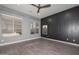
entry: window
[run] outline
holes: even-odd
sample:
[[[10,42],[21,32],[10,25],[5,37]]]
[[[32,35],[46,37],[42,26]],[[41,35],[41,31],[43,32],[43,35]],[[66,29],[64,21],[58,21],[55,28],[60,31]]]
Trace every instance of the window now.
[[[21,18],[15,16],[5,15],[7,14],[2,14],[1,17],[1,28],[2,36],[15,36],[23,34],[22,33],[22,31],[21,26],[22,28],[21,23]]]

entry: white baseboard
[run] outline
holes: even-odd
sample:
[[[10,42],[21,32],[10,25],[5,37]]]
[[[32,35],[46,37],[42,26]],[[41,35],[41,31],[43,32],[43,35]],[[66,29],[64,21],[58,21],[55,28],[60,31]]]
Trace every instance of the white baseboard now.
[[[53,39],[42,37],[43,38],[47,40],[49,40],[62,43],[71,45],[76,46],[78,46],[79,48],[79,44],[72,43],[63,41]]]
[[[11,45],[9,44],[20,43],[26,41],[34,40],[42,37],[38,37],[36,38],[28,39],[16,41],[15,42],[5,43],[0,44],[0,46]]]

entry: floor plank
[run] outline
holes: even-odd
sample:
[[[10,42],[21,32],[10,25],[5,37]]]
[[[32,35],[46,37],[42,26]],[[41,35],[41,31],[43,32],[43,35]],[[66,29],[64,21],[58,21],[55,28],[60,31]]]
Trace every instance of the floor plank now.
[[[33,40],[25,42],[13,44],[5,46],[0,47],[0,54],[3,55],[79,55],[79,47],[74,46],[61,43],[47,40],[43,39],[35,39],[37,40]]]

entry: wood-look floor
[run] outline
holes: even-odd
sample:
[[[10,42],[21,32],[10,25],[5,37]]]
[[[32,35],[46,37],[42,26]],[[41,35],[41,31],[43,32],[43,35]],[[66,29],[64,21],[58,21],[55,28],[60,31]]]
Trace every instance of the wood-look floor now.
[[[30,41],[14,44],[0,47],[0,54],[3,55],[79,55],[79,47],[77,47],[65,44],[57,42],[55,42],[43,39],[38,39]]]

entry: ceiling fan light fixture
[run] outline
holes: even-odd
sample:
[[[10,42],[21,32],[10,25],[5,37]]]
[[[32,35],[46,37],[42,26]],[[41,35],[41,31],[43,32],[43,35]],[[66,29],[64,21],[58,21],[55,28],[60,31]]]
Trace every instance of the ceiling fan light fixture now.
[[[37,13],[37,15],[40,15],[40,13]]]

